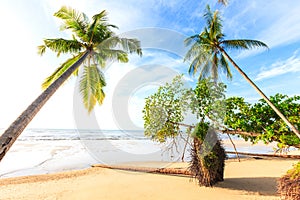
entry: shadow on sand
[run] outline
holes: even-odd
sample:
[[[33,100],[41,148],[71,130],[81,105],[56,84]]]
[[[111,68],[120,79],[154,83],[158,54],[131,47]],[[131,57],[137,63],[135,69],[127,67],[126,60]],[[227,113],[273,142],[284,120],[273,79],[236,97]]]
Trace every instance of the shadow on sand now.
[[[258,177],[252,178],[249,177],[245,178],[225,178],[224,181],[217,184],[216,187],[225,188],[235,190],[241,190],[246,192],[250,192],[257,193],[261,195],[277,195],[277,182],[278,178],[272,177]],[[268,183],[269,184],[264,184],[264,183]]]

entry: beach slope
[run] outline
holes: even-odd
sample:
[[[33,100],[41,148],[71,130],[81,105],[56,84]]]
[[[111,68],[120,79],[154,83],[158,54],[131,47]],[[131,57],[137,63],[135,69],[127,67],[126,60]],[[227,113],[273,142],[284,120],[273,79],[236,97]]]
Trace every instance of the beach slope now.
[[[280,199],[276,192],[276,180],[295,164],[297,160],[269,159],[243,159],[240,163],[235,160],[227,160],[225,170],[225,181],[218,184],[211,188],[199,187],[195,181],[189,177],[165,175],[124,171],[100,168],[96,167],[83,170],[72,171],[45,175],[32,176],[0,179],[0,199],[28,200],[35,199],[61,199],[65,200],[70,199],[96,199],[124,200],[129,199],[162,199],[166,200],[183,199],[231,199]]]

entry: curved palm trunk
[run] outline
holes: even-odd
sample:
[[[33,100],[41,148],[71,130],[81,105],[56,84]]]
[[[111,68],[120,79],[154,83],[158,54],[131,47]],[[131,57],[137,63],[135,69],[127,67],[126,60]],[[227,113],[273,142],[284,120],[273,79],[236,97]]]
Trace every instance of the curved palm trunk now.
[[[64,81],[68,79],[73,72],[80,66],[85,59],[89,53],[89,51],[86,51],[81,58],[77,61],[63,74],[55,81],[30,105],[28,107],[9,127],[1,136],[0,139],[0,162],[2,159],[13,144],[17,139],[22,132],[42,107],[63,83]]]
[[[292,130],[300,139],[300,133],[298,129],[292,124],[289,121],[274,105],[268,98],[256,85],[242,70],[232,59],[227,53],[224,49],[219,47],[220,50],[227,58],[233,65],[238,71],[250,84],[263,98],[270,106],[278,115]]]

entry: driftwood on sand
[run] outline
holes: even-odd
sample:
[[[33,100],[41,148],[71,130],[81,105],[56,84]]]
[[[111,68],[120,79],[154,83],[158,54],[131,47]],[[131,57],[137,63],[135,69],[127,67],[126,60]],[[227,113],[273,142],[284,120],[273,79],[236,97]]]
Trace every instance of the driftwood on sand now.
[[[280,158],[285,158],[296,159],[300,159],[300,155],[292,155],[280,154],[282,155],[274,154],[264,154],[252,153],[238,152],[230,151],[226,151],[227,154],[234,154],[238,153],[240,155],[244,155],[254,157],[270,157],[277,158],[275,157]]]
[[[190,176],[194,175],[188,170],[183,168],[160,168],[142,167],[123,166],[111,165],[99,164],[95,164],[91,166],[94,167],[99,167],[104,168],[121,170],[132,171],[150,173],[166,174],[177,175],[185,175]]]

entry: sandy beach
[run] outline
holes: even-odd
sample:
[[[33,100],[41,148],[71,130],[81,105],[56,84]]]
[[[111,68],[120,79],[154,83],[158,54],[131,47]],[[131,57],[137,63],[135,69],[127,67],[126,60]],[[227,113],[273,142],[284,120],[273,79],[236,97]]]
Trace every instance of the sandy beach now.
[[[256,159],[244,159],[240,162],[234,159],[226,160],[225,177],[225,181],[218,184],[211,188],[199,187],[195,181],[189,177],[133,172],[92,167],[87,169],[43,175],[29,176],[0,179],[0,200],[35,199],[92,199],[112,199],[173,199],[230,199],[281,199],[276,193],[276,180],[296,163],[298,160],[276,159]],[[183,167],[186,165],[178,162],[167,167]],[[155,163],[151,166],[148,162],[143,165],[154,167]]]

